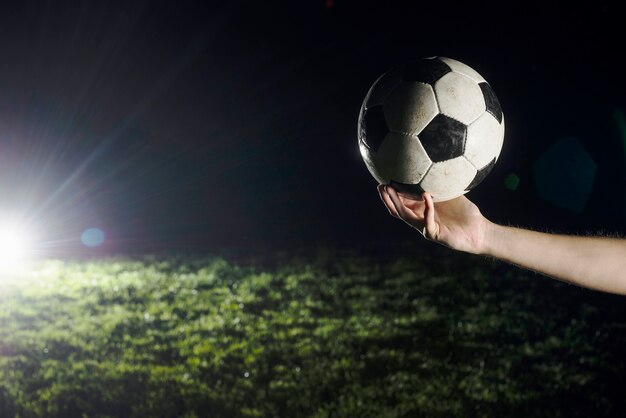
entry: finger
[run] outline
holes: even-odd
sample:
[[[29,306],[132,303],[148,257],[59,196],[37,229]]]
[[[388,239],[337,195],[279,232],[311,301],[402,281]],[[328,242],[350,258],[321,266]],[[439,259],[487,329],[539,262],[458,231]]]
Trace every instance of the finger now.
[[[377,190],[378,188],[379,195],[381,199],[387,208],[390,214],[395,217],[399,219],[400,219],[400,217],[397,211],[386,190],[385,185],[378,185]]]
[[[424,217],[425,219],[424,225],[424,229],[423,233],[426,238],[431,239],[436,239],[438,234],[439,226],[435,220],[435,206],[432,197],[429,193],[425,192],[423,196],[425,203]]]
[[[418,216],[423,217],[425,205],[425,203],[422,199],[418,200],[413,196],[404,196],[398,193],[400,200],[404,206],[418,215]]]
[[[394,189],[390,187],[386,187],[387,193],[391,200],[400,218],[401,218],[406,222],[415,227],[422,228],[423,226],[423,218],[419,217],[416,213],[409,209],[402,201],[397,193]]]

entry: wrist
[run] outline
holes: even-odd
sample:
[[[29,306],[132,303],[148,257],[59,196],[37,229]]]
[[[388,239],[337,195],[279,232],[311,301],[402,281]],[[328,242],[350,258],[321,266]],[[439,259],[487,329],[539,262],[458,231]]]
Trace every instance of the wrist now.
[[[482,231],[482,237],[480,237],[478,244],[477,242],[476,254],[488,256],[493,256],[495,252],[497,237],[500,229],[503,227],[490,221],[484,218],[484,220]]]

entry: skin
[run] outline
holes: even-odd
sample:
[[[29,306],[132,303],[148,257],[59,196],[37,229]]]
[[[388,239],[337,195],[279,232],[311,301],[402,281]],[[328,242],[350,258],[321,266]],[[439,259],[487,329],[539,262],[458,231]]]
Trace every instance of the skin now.
[[[428,193],[424,193],[421,200],[399,194],[389,185],[378,185],[378,191],[383,202],[391,215],[403,221],[420,232],[428,240],[433,241],[459,251],[492,257],[569,283],[599,291],[626,295],[626,240],[602,237],[582,237],[538,232],[495,224],[483,216],[477,206],[464,196],[448,201],[435,204]]]

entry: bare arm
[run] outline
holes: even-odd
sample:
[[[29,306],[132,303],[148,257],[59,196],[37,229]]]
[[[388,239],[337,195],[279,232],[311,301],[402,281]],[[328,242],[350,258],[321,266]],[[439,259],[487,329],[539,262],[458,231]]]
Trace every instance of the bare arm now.
[[[421,232],[426,238],[460,251],[490,256],[557,279],[588,288],[613,293],[626,294],[626,240],[598,237],[580,237],[545,233],[498,225],[491,222],[485,218],[474,204],[464,196],[447,202],[437,203],[437,210],[429,194],[423,194],[424,201],[401,196],[389,186],[379,186],[380,196],[392,215],[404,221]]]
[[[503,226],[490,223],[483,246],[482,253],[561,280],[592,289],[613,293],[626,294],[626,240],[600,237],[582,237],[544,233]]]

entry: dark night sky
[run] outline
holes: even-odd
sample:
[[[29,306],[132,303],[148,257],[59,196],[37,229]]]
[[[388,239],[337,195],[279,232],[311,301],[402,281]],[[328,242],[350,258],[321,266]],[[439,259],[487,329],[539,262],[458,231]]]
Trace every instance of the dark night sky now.
[[[403,2],[358,2],[314,0],[283,2],[228,2],[203,4],[191,2],[13,2],[3,6],[0,25],[0,209],[22,211],[43,230],[49,253],[75,250],[81,231],[94,226],[104,229],[108,238],[104,251],[198,250],[233,246],[373,243],[411,238],[414,233],[387,214],[376,194],[374,181],[361,161],[356,144],[356,123],[361,102],[373,81],[390,67],[415,57],[440,55],[458,59],[477,69],[492,85],[503,107],[508,127],[500,160],[486,180],[468,195],[488,217],[500,222],[573,231],[603,229],[623,231],[626,223],[624,152],[612,114],[614,109],[626,107],[624,64],[625,29],[616,10],[597,1],[587,9],[571,10],[525,2],[525,6],[506,10],[483,2],[479,10],[453,4],[400,6]],[[551,143],[568,136],[576,136],[598,163],[595,186],[584,213],[572,213],[541,201],[533,185],[531,164]],[[514,172],[522,179],[516,192],[505,189],[503,178]]]

